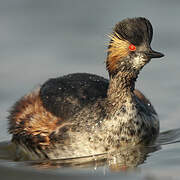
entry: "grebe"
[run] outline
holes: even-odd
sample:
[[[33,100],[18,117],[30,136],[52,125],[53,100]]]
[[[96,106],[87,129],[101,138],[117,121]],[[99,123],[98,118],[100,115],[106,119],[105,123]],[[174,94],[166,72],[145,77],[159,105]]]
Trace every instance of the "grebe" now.
[[[157,114],[150,102],[140,91],[135,89],[135,82],[141,69],[153,58],[159,58],[164,56],[162,53],[152,50],[150,44],[152,40],[153,30],[151,23],[146,19],[142,17],[136,18],[127,18],[116,24],[110,37],[110,42],[108,48],[106,67],[109,73],[109,80],[96,75],[85,73],[78,73],[66,75],[58,78],[50,79],[46,82],[37,90],[26,95],[16,102],[10,111],[9,120],[9,131],[12,135],[12,141],[17,147],[17,153],[23,151],[27,153],[30,159],[55,159],[85,156],[111,151],[126,145],[134,146],[140,144],[149,144],[155,140],[159,132],[159,122]]]

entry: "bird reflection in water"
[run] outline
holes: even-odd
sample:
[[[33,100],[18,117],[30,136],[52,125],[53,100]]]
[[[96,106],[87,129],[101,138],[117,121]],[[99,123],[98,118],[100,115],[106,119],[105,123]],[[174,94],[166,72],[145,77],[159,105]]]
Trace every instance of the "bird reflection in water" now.
[[[104,167],[114,172],[125,171],[134,169],[145,162],[149,156],[153,155],[153,152],[160,150],[163,146],[180,142],[180,128],[178,129],[174,129],[163,132],[160,133],[153,145],[149,146],[135,146],[119,148],[119,149],[113,152],[109,153],[96,154],[96,155],[80,157],[54,160],[29,160],[25,153],[20,154],[21,159],[18,159],[16,155],[16,146],[9,142],[0,142],[0,160],[16,161],[18,166],[19,165],[24,167],[28,166],[32,167],[36,169],[45,169],[68,168],[92,168],[96,170],[99,167]]]
[[[109,153],[99,154],[90,156],[65,159],[54,160],[34,161],[27,162],[28,164],[36,168],[63,168],[67,167],[74,168],[93,168],[95,169],[99,167],[106,167],[111,171],[125,171],[136,167],[141,164],[143,164],[148,156],[148,154],[156,151],[160,149],[161,148],[158,144],[153,146],[146,146],[148,147],[142,146],[128,147],[124,147],[116,151]]]

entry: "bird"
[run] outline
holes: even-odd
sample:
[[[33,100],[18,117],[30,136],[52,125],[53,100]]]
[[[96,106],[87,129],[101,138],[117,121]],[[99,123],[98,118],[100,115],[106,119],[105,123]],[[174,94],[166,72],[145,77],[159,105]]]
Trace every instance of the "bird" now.
[[[158,115],[150,101],[146,98],[144,94],[135,88],[135,83],[142,68],[151,61],[152,58],[160,58],[164,56],[162,53],[152,50],[151,45],[153,34],[153,28],[149,20],[144,17],[125,18],[116,24],[109,36],[110,40],[107,49],[106,68],[109,75],[109,79],[94,74],[86,73],[77,73],[69,74],[56,78],[52,78],[48,80],[38,88],[22,97],[11,107],[8,119],[9,124],[8,130],[12,137],[11,142],[16,145],[17,156],[23,152],[27,155],[29,159],[54,159],[73,158],[87,156],[109,152],[124,147],[140,145],[147,145],[153,143],[159,134],[159,120]]]

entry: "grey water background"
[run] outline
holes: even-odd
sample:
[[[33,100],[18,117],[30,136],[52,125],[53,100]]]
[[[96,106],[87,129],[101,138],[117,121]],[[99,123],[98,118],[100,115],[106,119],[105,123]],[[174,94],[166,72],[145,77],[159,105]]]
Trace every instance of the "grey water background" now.
[[[106,34],[110,33],[115,23],[127,17],[144,16],[150,20],[154,28],[154,35],[152,45],[153,49],[163,52],[166,56],[161,59],[154,59],[143,69],[138,79],[136,86],[139,89],[149,98],[159,114],[161,126],[161,131],[173,129],[180,127],[180,94],[180,67],[179,63],[180,43],[180,23],[179,19],[180,15],[180,1],[176,0],[110,0],[41,0],[1,0],[0,3],[0,141],[10,140],[10,136],[7,132],[8,123],[7,121],[8,111],[12,104],[23,95],[37,87],[49,78],[55,77],[74,72],[86,72],[98,74],[108,78],[108,75],[105,69],[106,47],[108,40]],[[22,177],[43,179],[63,177],[67,175],[77,177],[82,176],[87,179],[91,176],[96,178],[119,179],[180,179],[180,143],[170,145],[166,145],[159,151],[154,153],[139,167],[137,171],[113,173],[108,171],[105,174],[103,169],[98,169],[74,170],[68,169],[56,171],[39,171],[20,169],[18,162],[9,162],[0,161],[0,173],[2,178],[11,179],[10,177],[22,175]]]

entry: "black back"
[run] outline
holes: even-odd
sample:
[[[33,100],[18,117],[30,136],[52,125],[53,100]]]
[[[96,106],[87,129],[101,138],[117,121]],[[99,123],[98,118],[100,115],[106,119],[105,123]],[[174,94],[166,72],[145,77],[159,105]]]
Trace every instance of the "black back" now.
[[[97,99],[102,98],[106,98],[107,96],[107,91],[109,83],[109,81],[108,80],[96,75],[85,73],[74,73],[76,74],[71,74],[64,76],[58,78],[50,79],[42,85],[41,89],[40,90],[40,96],[42,100],[44,107],[49,111],[55,115],[64,119],[66,119],[73,115],[81,109],[86,105],[90,103],[94,103]]]

